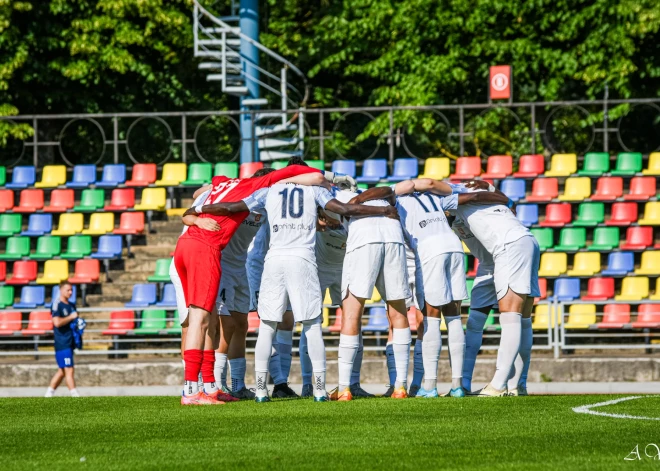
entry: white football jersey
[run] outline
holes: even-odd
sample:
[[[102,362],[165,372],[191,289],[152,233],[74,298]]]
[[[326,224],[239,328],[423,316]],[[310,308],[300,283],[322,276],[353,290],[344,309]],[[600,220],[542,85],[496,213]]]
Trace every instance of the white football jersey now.
[[[338,229],[326,229],[325,231],[316,233],[316,258],[318,266],[329,265],[343,265],[344,258],[346,253],[347,241],[348,234],[343,226]]]
[[[297,256],[315,263],[315,253],[317,210],[317,206],[324,208],[333,197],[329,191],[319,186],[306,186],[290,184],[276,184],[269,188],[261,189],[243,200],[247,205],[250,211],[266,211],[270,230],[270,245],[266,258],[277,255]]]
[[[240,224],[237,230],[231,238],[229,243],[222,252],[222,264],[228,264],[233,267],[240,268],[244,267],[246,263],[248,249],[263,223],[266,219],[265,215],[259,213],[251,212],[247,218]]]
[[[195,207],[202,204],[210,194],[211,190],[209,189],[198,196],[194,201],[191,207]],[[181,235],[185,234],[190,226],[184,225],[184,226]]]
[[[480,265],[489,266],[493,266],[494,262],[492,256],[470,230],[468,226],[463,221],[456,217],[452,225],[452,228],[456,235],[463,241],[470,251],[473,256],[479,260]]]
[[[270,230],[268,226],[268,219],[266,215],[264,215],[262,221],[262,225],[249,246],[247,252],[247,261],[246,266],[247,270],[257,273],[261,273],[263,271],[264,259],[267,254],[270,241]]]

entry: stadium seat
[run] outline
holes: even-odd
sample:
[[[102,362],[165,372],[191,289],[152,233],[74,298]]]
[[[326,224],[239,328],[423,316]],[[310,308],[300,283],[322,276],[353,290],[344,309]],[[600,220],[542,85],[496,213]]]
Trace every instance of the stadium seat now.
[[[655,197],[657,192],[656,185],[656,177],[650,176],[645,176],[643,177],[633,177],[630,181],[630,188],[629,193],[624,196],[624,200],[643,201],[647,201],[651,198]]]
[[[310,159],[312,160],[306,160],[307,165],[312,168],[315,168],[319,170],[324,171],[325,169],[325,162],[322,160],[314,159]]]
[[[580,278],[560,278],[555,281],[553,298],[559,301],[572,301],[576,299],[580,298]]]
[[[534,204],[521,204],[516,207],[516,215],[522,224],[528,227],[530,227],[538,223],[538,205]]]
[[[519,160],[518,171],[513,174],[514,177],[519,178],[534,178],[544,173],[545,169],[545,160],[543,155],[539,154],[534,154],[532,155],[522,155]]]
[[[26,189],[21,191],[18,206],[13,208],[13,212],[20,213],[33,213],[43,208],[44,204],[44,192],[40,189]]]
[[[22,216],[19,214],[0,214],[0,237],[7,237],[11,236],[20,232],[22,227]]]
[[[60,289],[59,285],[53,285],[51,292],[51,297],[49,302],[46,302],[44,306],[47,308],[51,308],[54,301],[59,299],[60,295]],[[69,298],[69,302],[76,303],[77,301],[77,287],[72,285],[72,294]]]
[[[35,183],[35,188],[52,188],[57,187],[66,183],[66,166],[62,165],[46,165],[42,170],[42,177],[41,181]]]
[[[575,228],[571,227],[561,229],[559,239],[559,244],[553,248],[557,251],[577,251],[586,246],[586,229],[579,227]]]
[[[229,178],[238,178],[238,163],[234,162],[220,162],[215,165],[214,172],[214,176],[225,176]]]
[[[585,277],[589,277],[593,276],[601,271],[601,258],[600,253],[594,252],[580,252],[575,255],[572,269],[567,271],[567,276]]]
[[[418,162],[416,158],[398,158],[394,160],[393,172],[391,176],[386,179],[390,182],[398,182],[414,178],[417,178],[419,172],[418,169]]]
[[[511,175],[513,171],[512,157],[507,155],[503,155],[499,156],[492,156],[487,159],[487,168],[486,172],[480,176],[484,179],[503,179]]]
[[[660,276],[660,251],[646,251],[641,254],[641,261],[639,269],[634,270],[636,275],[643,275]]]
[[[376,183],[387,176],[387,161],[384,159],[368,159],[363,162],[362,176],[356,178],[358,182],[375,184]]]
[[[555,178],[538,178],[533,181],[531,194],[527,197],[527,201],[534,202],[548,202],[558,197],[558,180]]]
[[[6,239],[5,252],[0,255],[0,260],[18,260],[29,255],[30,249],[30,238],[25,236],[13,236]]]
[[[605,221],[605,225],[616,226],[628,226],[632,223],[637,221],[638,217],[638,210],[637,203],[633,202],[617,202],[612,205],[611,212],[611,218]]]
[[[60,254],[61,258],[66,259],[80,259],[88,256],[91,254],[92,246],[92,241],[91,236],[85,235],[76,235],[68,238],[66,251]]]
[[[634,271],[634,254],[631,252],[613,252],[608,255],[608,269],[602,270],[601,274],[605,276],[624,276]]]
[[[252,311],[248,313],[248,332],[250,333],[256,333],[260,325],[260,320],[258,315],[257,312]],[[340,322],[339,329],[341,329],[341,319]],[[332,327],[331,325],[330,330],[332,331]],[[338,329],[337,332],[339,331]]]
[[[96,211],[101,210],[104,206],[105,198],[105,194],[103,189],[85,189],[82,193],[79,204],[74,206],[73,210],[78,212],[82,211],[86,212],[91,211]]]
[[[606,304],[604,307],[604,312],[602,322],[598,323],[598,329],[622,329],[631,322],[630,305],[626,304]]]
[[[51,233],[52,229],[52,219],[53,219],[51,214],[30,214],[28,221],[28,226],[27,230],[21,232],[21,235],[36,237]],[[59,235],[54,233],[53,233],[53,235]]]
[[[99,237],[98,248],[96,252],[92,253],[91,257],[95,259],[110,259],[121,258],[122,250],[123,246],[122,241],[122,237],[119,235],[112,235],[109,234]]]
[[[125,304],[126,307],[135,308],[147,307],[156,303],[157,299],[156,292],[156,284],[136,284],[133,288],[131,301]]]
[[[605,216],[605,208],[604,203],[596,202],[586,202],[579,205],[577,218],[573,222],[573,226],[595,227],[599,224],[603,223]]]
[[[475,178],[481,174],[481,161],[480,157],[460,157],[456,160],[455,173],[450,176],[451,179],[455,179],[462,180]]]
[[[36,174],[35,167],[31,166],[17,166],[13,168],[12,176],[12,180],[10,183],[6,183],[5,187],[14,190],[18,189],[22,189],[34,186],[36,178]]]
[[[545,251],[553,247],[554,247],[554,233],[552,228],[532,228],[531,231],[532,235],[536,238],[539,245],[541,251]]]
[[[660,201],[654,201],[652,202],[648,202],[645,204],[643,217],[637,221],[639,225],[648,226],[652,225],[655,226],[660,225]]]
[[[167,197],[165,188],[146,188],[142,190],[141,200],[139,204],[135,204],[134,209],[137,211],[148,211],[146,210],[164,211],[166,207],[166,201]]]
[[[576,154],[554,154],[551,158],[550,168],[545,173],[545,177],[567,177],[577,172],[577,158]]]
[[[600,176],[609,172],[610,168],[610,155],[606,152],[590,152],[585,154],[582,169],[577,172],[579,176]]]
[[[4,186],[6,182],[6,167],[4,166],[0,166],[0,187]]]
[[[125,185],[131,187],[145,187],[154,183],[157,178],[157,167],[155,163],[145,163],[143,164],[135,164],[132,169],[132,175],[131,180],[125,182]]]
[[[240,164],[239,174],[239,178],[246,178],[250,177],[258,170],[264,167],[263,162],[251,162],[247,163]]]
[[[539,284],[540,297],[537,299],[542,300],[547,298],[547,279],[543,278],[539,278],[538,280]]]
[[[422,174],[417,177],[419,178],[428,178],[441,180],[447,178],[451,174],[450,167],[450,160],[445,157],[436,157],[432,158],[427,158],[425,161],[424,170]]]
[[[504,179],[500,185],[500,191],[512,200],[516,202],[526,197],[526,181],[522,179]]]
[[[81,234],[88,235],[102,235],[112,233],[114,229],[114,213],[93,213],[90,218],[90,220],[88,228],[83,230]]]
[[[635,226],[627,228],[626,240],[621,242],[620,246],[621,250],[644,250],[652,246],[654,242],[653,229],[652,227],[633,227]]]
[[[543,227],[562,227],[571,222],[572,214],[571,204],[567,203],[555,203],[553,204],[548,204],[546,208],[546,219],[538,224]]]
[[[616,167],[611,171],[611,175],[627,176],[631,176],[642,171],[642,154],[634,152],[625,152],[617,154]]]
[[[557,277],[566,272],[567,268],[567,253],[542,253],[540,261],[540,267],[538,275],[544,277]]]
[[[167,314],[165,310],[144,310],[141,317],[137,322],[138,326],[133,332],[134,335],[155,335],[166,329],[166,322]]]
[[[132,209],[135,205],[135,190],[132,188],[118,188],[113,190],[112,189],[110,204],[104,206],[104,211],[124,211],[128,209]]]
[[[566,179],[564,193],[558,197],[560,201],[582,201],[589,198],[591,194],[591,179],[588,177],[571,177]]]
[[[660,305],[656,304],[641,304],[638,308],[638,314],[636,322],[631,323],[633,328],[647,328],[656,329],[660,328]]]
[[[42,277],[38,277],[36,281],[37,284],[58,284],[63,281],[68,280],[69,276],[69,262],[66,260],[47,260],[44,265],[44,272]]]
[[[24,286],[21,290],[20,301],[12,306],[15,309],[34,309],[44,305],[45,301],[45,287],[41,286]]]
[[[618,227],[597,227],[594,231],[592,245],[587,248],[591,251],[608,252],[618,247],[620,242],[620,232]]]
[[[647,175],[660,176],[660,152],[654,152],[649,155],[647,168],[642,171],[643,175]]]
[[[573,304],[569,308],[568,318],[564,326],[567,329],[588,329],[591,325],[596,324],[596,306],[593,304]]]
[[[649,299],[655,301],[660,301],[660,278],[657,278],[656,281],[655,293],[653,295],[649,296]]]
[[[590,278],[588,281],[587,294],[581,297],[583,301],[603,301],[614,298],[615,292],[615,283],[614,278],[606,278]]]
[[[14,206],[14,191],[6,189],[0,189],[0,212],[11,211]]]
[[[73,170],[72,181],[66,183],[67,188],[83,189],[87,187],[96,183],[97,174],[96,165],[90,164],[92,165],[75,165]]]
[[[28,324],[26,328],[21,331],[22,335],[29,336],[33,336],[44,335],[51,332],[53,329],[53,324],[51,312],[47,311],[33,311],[29,313]]]
[[[622,283],[621,294],[615,296],[615,301],[639,301],[649,296],[649,278],[641,276],[639,277],[627,277],[623,278]]]
[[[19,312],[0,312],[0,336],[9,336],[13,335],[21,330],[22,326],[22,314]]]
[[[17,285],[28,284],[36,280],[37,276],[37,262],[32,260],[27,261],[16,261],[13,266],[12,276],[6,280],[6,284],[13,285]]]
[[[155,304],[159,307],[177,307],[176,300],[176,295],[174,286],[172,283],[164,284],[161,300]]]
[[[367,325],[362,327],[362,331],[367,332],[387,332],[389,329],[389,323],[386,312],[386,309],[382,307],[374,307],[369,309],[369,317]]]
[[[339,173],[351,176],[351,177],[355,177],[356,173],[356,164],[355,160],[336,160],[332,162],[332,172]]]
[[[29,255],[30,259],[41,260],[47,260],[59,256],[61,251],[61,238],[57,236],[42,236],[37,239],[36,252]]]
[[[205,185],[210,183],[213,175],[212,174],[213,169],[211,163],[191,163],[188,169],[188,176],[181,184],[185,186],[200,186]]]
[[[100,188],[114,188],[124,183],[126,179],[126,166],[123,164],[111,164],[103,166],[102,176],[101,180],[96,183],[96,186]]]
[[[534,316],[532,326],[532,330],[548,330],[548,328],[554,328],[557,322],[555,308],[551,309],[551,305],[545,304],[537,305],[534,312]]]
[[[287,161],[281,160],[277,161],[272,161],[270,165],[270,167],[276,170],[279,170],[285,168],[287,165]]]
[[[120,215],[119,227],[112,232],[115,234],[132,235],[143,234],[145,227],[145,218],[143,212],[127,212]]]
[[[591,197],[591,200],[600,201],[613,201],[623,196],[623,177],[602,177],[597,180],[596,189],[594,193]]]
[[[100,261],[93,259],[81,259],[76,261],[73,276],[69,278],[69,282],[77,284],[96,283],[100,280]]]
[[[14,302],[14,286],[0,286],[0,309],[3,309],[9,306],[12,306]]]
[[[75,195],[73,189],[54,189],[50,195],[50,204],[42,209],[45,212],[54,212],[61,213],[73,209],[75,202]]]
[[[110,313],[110,320],[108,328],[103,333],[103,335],[124,335],[133,330],[135,325],[134,322],[135,316],[133,311],[115,311]]]
[[[7,270],[7,265],[5,261],[0,261],[0,282],[4,282],[6,278]]]
[[[169,282],[171,281],[169,273],[169,269],[172,262],[172,258],[167,258],[163,259],[158,259],[156,262],[156,266],[154,275],[148,277],[147,280],[150,282]]]

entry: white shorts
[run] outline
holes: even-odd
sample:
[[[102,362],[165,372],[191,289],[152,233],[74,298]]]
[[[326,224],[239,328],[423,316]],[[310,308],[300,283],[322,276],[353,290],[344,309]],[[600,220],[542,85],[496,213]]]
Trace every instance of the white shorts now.
[[[346,254],[344,261],[342,280],[342,299],[345,299],[349,291],[357,298],[370,299],[375,286],[384,301],[404,300],[412,296],[408,282],[405,245],[398,243],[371,243],[358,248]]]
[[[466,283],[465,272],[464,254],[457,252],[440,254],[422,263],[422,270],[425,301],[432,306],[437,307],[449,304],[453,301],[463,300],[468,298]]]
[[[494,265],[484,265],[480,263],[478,267],[470,298],[470,308],[473,309],[496,306],[498,302],[493,273],[494,273]]]
[[[322,300],[317,268],[314,263],[299,257],[272,256],[266,260],[261,284],[258,297],[258,312],[261,319],[266,321],[281,322],[288,305],[290,303],[295,321],[300,322],[314,319],[320,316],[322,311]]]
[[[216,304],[217,310],[219,315],[230,316],[230,311],[233,311],[246,314],[249,312],[250,304],[250,287],[247,276],[247,272],[245,268],[235,268],[226,266],[222,266],[221,279]]]
[[[540,296],[538,280],[538,275],[540,260],[540,249],[536,238],[530,235],[521,238],[504,246],[504,250],[494,258],[495,267],[494,280],[498,299],[502,299],[510,289],[519,294],[535,297]]]
[[[333,305],[341,305],[342,301],[341,293],[342,265],[327,265],[322,267],[318,266],[318,273],[321,291],[322,301],[325,296],[326,290],[329,290],[331,301]]]
[[[410,249],[406,249],[406,256],[408,280],[409,287],[412,295],[406,299],[406,308],[416,307],[418,310],[422,310],[425,304],[424,299],[424,293],[422,271],[421,263],[414,252]]]
[[[176,299],[177,309],[179,320],[181,326],[186,320],[188,316],[188,309],[183,290],[182,283],[175,266],[174,262],[170,263],[169,273],[172,283],[174,286]]]

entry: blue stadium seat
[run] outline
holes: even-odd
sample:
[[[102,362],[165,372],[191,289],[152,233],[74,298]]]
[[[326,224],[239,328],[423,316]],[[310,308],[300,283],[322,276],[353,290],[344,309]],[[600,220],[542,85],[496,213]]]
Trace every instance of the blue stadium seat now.
[[[538,204],[521,204],[516,207],[516,211],[517,217],[520,220],[522,224],[528,227],[538,223]]]
[[[600,272],[604,276],[624,276],[634,271],[634,256],[633,252],[611,252],[608,257],[608,268]]]
[[[369,317],[368,324],[362,328],[363,331],[374,332],[387,332],[389,329],[389,324],[385,308],[381,307],[375,307],[370,309],[369,313]]]
[[[28,221],[28,229],[20,233],[22,234],[20,235],[34,237],[42,236],[48,234],[52,231],[52,214],[31,214]]]
[[[159,307],[176,307],[176,297],[175,293],[174,284],[168,283],[164,285],[161,299],[156,305]]]
[[[43,305],[45,300],[45,286],[24,286],[21,291],[20,301],[12,306],[16,309],[33,309],[39,307]]]
[[[55,285],[52,289],[51,297],[50,301],[45,304],[45,308],[51,308],[53,301],[59,299],[60,293],[60,289],[59,285]],[[72,294],[70,298],[69,297],[69,302],[76,303],[77,299],[77,286],[72,284]]]
[[[365,183],[376,183],[387,176],[387,161],[384,159],[369,159],[364,161],[362,175],[356,179],[358,182]]]
[[[570,301],[576,299],[580,297],[580,278],[559,278],[555,281],[554,290],[554,298],[560,301]]]
[[[526,195],[526,184],[525,180],[521,179],[504,179],[501,184],[500,191],[510,198],[512,200],[517,202],[521,199],[525,199]]]
[[[332,164],[332,171],[338,173],[345,174],[355,178],[356,172],[356,164],[355,160],[335,160]]]
[[[101,181],[97,182],[95,186],[102,188],[113,188],[119,185],[124,183],[126,179],[126,166],[123,164],[114,164],[110,165],[105,165],[103,168],[102,178]]]
[[[104,235],[99,238],[98,248],[96,252],[91,254],[91,257],[95,259],[111,259],[120,258],[122,254],[123,243],[121,235]]]
[[[11,189],[23,189],[28,187],[32,187],[35,183],[36,179],[36,172],[35,167],[31,166],[17,166],[13,168],[12,178],[12,182],[5,184],[6,188]]]
[[[146,307],[155,304],[157,300],[156,289],[156,284],[136,284],[133,288],[131,301],[125,304],[125,307],[135,308]]]
[[[76,165],[73,170],[73,174],[72,181],[66,183],[66,187],[71,188],[79,189],[86,188],[96,182],[96,165]]]
[[[394,161],[393,175],[388,178],[388,181],[393,182],[398,182],[406,180],[417,177],[419,173],[418,162],[416,158],[399,158]]]

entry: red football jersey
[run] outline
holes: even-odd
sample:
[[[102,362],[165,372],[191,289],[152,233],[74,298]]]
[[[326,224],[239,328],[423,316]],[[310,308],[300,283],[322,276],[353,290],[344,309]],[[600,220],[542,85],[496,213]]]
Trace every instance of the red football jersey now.
[[[217,176],[212,179],[213,187],[210,194],[204,204],[213,204],[221,202],[237,202],[249,196],[259,189],[271,186],[279,181],[301,174],[319,172],[318,169],[300,165],[293,165],[270,173],[261,177],[241,179],[232,179],[222,176]],[[220,224],[220,230],[215,232],[201,229],[196,226],[191,226],[182,237],[188,237],[196,239],[209,245],[216,246],[223,250],[239,226],[250,213],[246,211],[226,216],[217,216],[206,214],[200,214],[199,217],[211,217]]]

